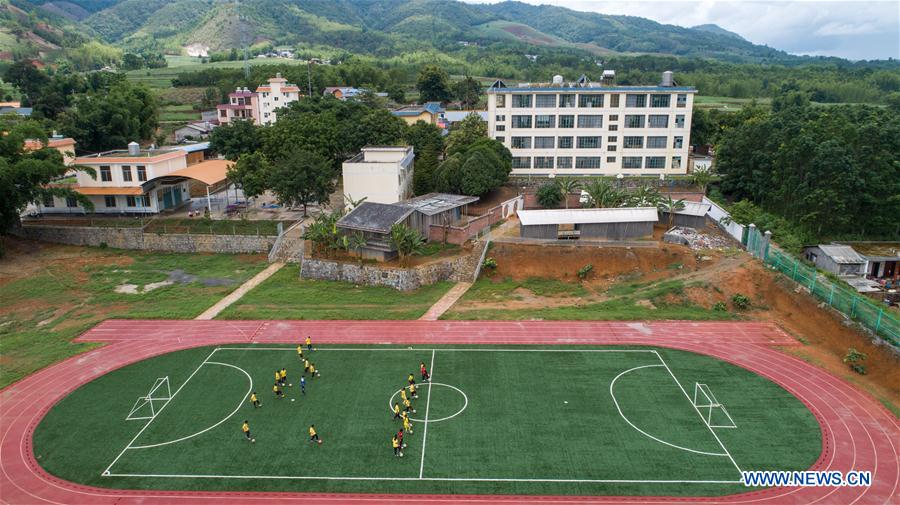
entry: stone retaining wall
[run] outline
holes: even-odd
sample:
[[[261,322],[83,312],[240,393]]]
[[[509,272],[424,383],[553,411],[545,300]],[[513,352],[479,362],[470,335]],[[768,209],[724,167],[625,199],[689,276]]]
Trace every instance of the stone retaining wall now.
[[[405,268],[366,264],[361,265],[354,263],[323,259],[303,258],[300,275],[302,279],[342,281],[357,284],[377,286],[388,286],[401,291],[413,290],[445,280],[472,282],[483,250],[487,245],[483,242],[479,242],[468,255],[444,259],[413,267]]]
[[[204,234],[167,234],[145,233],[139,228],[80,227],[60,226],[25,226],[13,230],[12,233],[20,237],[49,242],[85,246],[100,246],[105,245],[112,248],[161,251],[185,253],[200,252],[241,254],[246,253],[267,253],[278,237],[271,236],[214,235]]]

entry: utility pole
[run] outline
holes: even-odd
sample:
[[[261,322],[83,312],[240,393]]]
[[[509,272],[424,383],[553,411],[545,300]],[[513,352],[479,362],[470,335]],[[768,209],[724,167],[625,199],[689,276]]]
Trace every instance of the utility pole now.
[[[235,0],[234,4],[237,15],[237,19],[239,26],[240,39],[243,50],[243,67],[245,78],[249,78],[250,73],[249,62],[249,51],[246,30],[246,21],[240,7],[240,0]]]
[[[311,63],[310,59],[307,59],[307,63],[308,83],[308,97],[312,97],[311,75]]]

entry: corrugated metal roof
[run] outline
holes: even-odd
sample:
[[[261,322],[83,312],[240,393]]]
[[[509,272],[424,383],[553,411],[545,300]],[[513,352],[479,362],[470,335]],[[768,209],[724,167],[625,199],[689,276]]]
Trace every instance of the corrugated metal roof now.
[[[705,216],[710,209],[712,205],[704,203],[689,201],[683,201],[684,208],[680,210],[676,210],[675,214],[701,217]]]
[[[175,149],[182,150],[188,152],[194,152],[206,150],[210,148],[210,142],[199,142],[201,143],[186,144],[172,147]]]
[[[396,205],[413,208],[423,214],[430,216],[465,205],[479,200],[479,198],[470,196],[462,195],[438,193],[429,193],[424,195],[396,203]]]
[[[838,264],[858,264],[865,263],[865,261],[852,247],[843,245],[818,245],[820,250]]]
[[[389,233],[392,225],[400,222],[412,213],[416,209],[392,204],[385,204],[370,202],[363,202],[349,213],[341,218],[337,223],[337,227],[380,233]]]
[[[522,225],[575,224],[606,223],[649,222],[658,222],[657,209],[652,207],[638,207],[636,208],[571,209],[537,210],[519,210],[517,213]]]
[[[484,121],[488,121],[488,112],[483,110],[474,110],[459,111],[449,110],[445,112],[444,118],[451,122],[455,122],[460,121],[472,114],[476,114]]]

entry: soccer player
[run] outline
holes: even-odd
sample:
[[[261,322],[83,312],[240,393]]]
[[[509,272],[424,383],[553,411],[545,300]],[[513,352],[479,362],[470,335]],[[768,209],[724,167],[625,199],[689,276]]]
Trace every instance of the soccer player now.
[[[396,419],[401,417],[401,410],[399,404],[395,402],[393,407],[394,417],[392,418]]]
[[[311,378],[314,377],[318,376],[317,375],[317,372],[313,363],[310,363],[309,372],[310,370]]]
[[[401,401],[403,401],[407,400],[407,396],[406,389],[404,388],[400,390]]]
[[[284,393],[277,382],[273,384],[273,394],[274,392],[276,398],[280,398],[284,397]]]
[[[284,387],[287,382],[287,375],[286,368],[282,368],[280,372],[280,376],[281,386]]]
[[[430,377],[423,361],[420,363],[420,367],[421,377],[423,382],[428,382],[430,379]]]
[[[418,397],[415,384],[411,384],[409,387],[410,395],[410,397],[414,399],[418,399]]]
[[[414,375],[411,373],[409,373],[408,377],[407,381],[408,380],[409,385],[413,385],[415,384]]]
[[[403,400],[404,408],[405,412],[410,412],[410,411],[413,413],[417,412],[413,409],[412,409],[410,400],[407,398]]]
[[[312,347],[311,338],[310,336],[307,336],[305,342],[307,347],[307,351],[312,351]]]
[[[308,372],[310,367],[310,363],[308,359],[304,359],[304,373]]]
[[[281,378],[280,371],[276,369],[274,373],[274,378],[275,382],[280,384],[281,382]]]
[[[305,377],[301,376],[300,382],[301,392],[301,393],[305,395],[305,386],[306,384]]]
[[[250,441],[252,440],[251,435],[249,424],[247,420],[244,420],[244,421],[241,428],[247,440]]]
[[[304,360],[303,353],[303,349],[302,345],[298,345],[297,347],[297,351],[298,357],[302,362]]]
[[[398,431],[397,436],[401,450],[407,447],[407,445],[403,443],[403,439],[404,431],[402,428]]]
[[[403,419],[403,430],[408,433],[411,434],[413,433],[412,426],[408,416],[404,416]]]
[[[400,447],[400,443],[397,437],[398,436],[393,436],[392,439],[392,445],[394,453],[396,457],[402,457],[403,455]]]
[[[318,435],[314,425],[310,425],[309,430],[310,442],[314,442],[314,441],[319,444],[323,443],[322,442]]]
[[[250,397],[250,401],[254,408],[258,408],[262,406],[258,399],[257,394],[254,390],[251,395]]]

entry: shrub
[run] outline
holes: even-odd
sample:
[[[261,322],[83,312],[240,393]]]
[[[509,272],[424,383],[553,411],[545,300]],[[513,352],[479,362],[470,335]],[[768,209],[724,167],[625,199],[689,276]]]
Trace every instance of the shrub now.
[[[561,193],[558,185],[554,182],[547,182],[539,187],[536,193],[536,199],[541,206],[548,209],[558,208],[562,200],[562,193]]]
[[[592,270],[593,268],[592,264],[588,264],[580,268],[577,272],[577,276],[582,280],[586,279],[589,274]]]
[[[866,367],[861,363],[867,359],[867,354],[858,351],[854,348],[849,348],[843,360],[843,362],[848,364],[852,370],[859,374],[864,375],[867,373]]]
[[[483,264],[483,268],[487,269],[489,275],[494,273],[498,265],[494,257],[489,257],[484,260]]]
[[[712,307],[713,312],[714,311],[725,312],[727,311],[727,307],[725,303],[720,301],[721,302],[716,302]]]
[[[746,296],[739,293],[732,296],[731,301],[735,309],[740,310],[745,310],[749,308],[751,304],[750,299]]]

